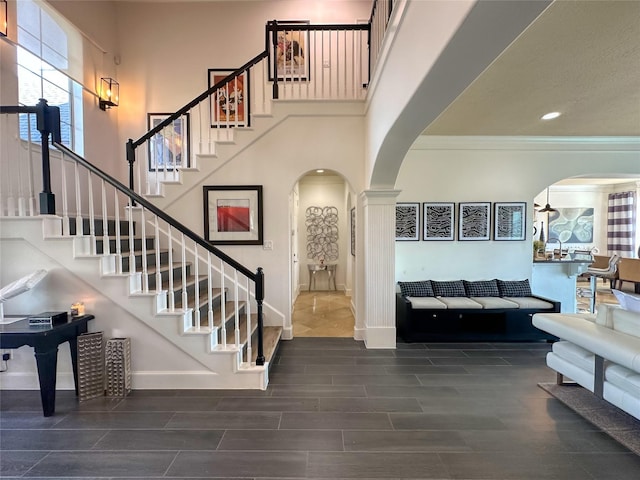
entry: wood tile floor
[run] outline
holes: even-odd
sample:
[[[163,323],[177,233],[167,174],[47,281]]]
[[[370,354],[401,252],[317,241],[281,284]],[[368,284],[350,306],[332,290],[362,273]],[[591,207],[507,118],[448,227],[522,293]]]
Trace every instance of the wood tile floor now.
[[[512,344],[399,344],[397,350],[370,350],[350,338],[298,338],[283,342],[273,364],[267,391],[218,391],[196,390],[134,391],[125,399],[97,398],[79,404],[71,391],[58,392],[56,416],[42,417],[38,392],[0,391],[0,476],[7,478],[125,479],[212,478],[265,480],[288,479],[626,480],[639,479],[640,459],[538,387],[536,383],[554,381],[556,375],[543,364],[548,343]]]

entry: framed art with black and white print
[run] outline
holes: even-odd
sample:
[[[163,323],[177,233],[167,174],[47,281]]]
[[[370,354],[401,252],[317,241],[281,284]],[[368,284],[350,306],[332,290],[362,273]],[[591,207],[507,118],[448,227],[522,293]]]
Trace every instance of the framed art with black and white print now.
[[[428,241],[450,241],[454,240],[455,223],[454,224],[455,208],[455,204],[447,202],[425,202],[423,205],[423,240]]]
[[[499,241],[512,241],[525,240],[526,202],[496,202],[494,205],[494,240]]]
[[[458,212],[458,240],[463,241],[481,241],[490,239],[490,214],[491,202],[460,202]]]
[[[415,241],[419,240],[419,226],[420,203],[410,203],[396,203],[396,241]]]

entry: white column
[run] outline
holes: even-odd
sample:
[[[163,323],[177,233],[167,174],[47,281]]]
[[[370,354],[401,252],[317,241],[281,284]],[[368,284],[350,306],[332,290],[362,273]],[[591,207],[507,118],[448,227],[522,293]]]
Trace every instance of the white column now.
[[[396,348],[395,292],[395,210],[396,198],[401,191],[395,190],[368,190],[361,193],[363,227],[362,232],[362,262],[360,270],[362,291],[359,324],[356,324],[356,333],[361,327],[364,331],[362,336],[367,348]]]

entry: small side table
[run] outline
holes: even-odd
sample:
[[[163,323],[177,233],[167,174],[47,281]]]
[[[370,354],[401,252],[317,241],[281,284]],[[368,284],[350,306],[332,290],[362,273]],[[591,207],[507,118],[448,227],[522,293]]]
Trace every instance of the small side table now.
[[[337,264],[326,264],[322,265],[318,264],[308,264],[309,278],[309,291],[311,291],[312,287],[315,289],[316,283],[316,276],[318,272],[327,272],[328,282],[328,288],[330,289],[333,282],[333,289],[337,291],[336,282],[336,270]]]
[[[77,371],[78,359],[77,338],[88,330],[87,322],[96,318],[92,315],[69,317],[66,322],[55,325],[29,325],[27,318],[5,325],[0,326],[0,348],[7,349],[13,349],[28,345],[34,348],[35,357],[39,380],[43,413],[45,417],[53,416],[55,408],[57,360],[58,346],[63,343],[69,342],[76,395],[78,394],[78,378]]]

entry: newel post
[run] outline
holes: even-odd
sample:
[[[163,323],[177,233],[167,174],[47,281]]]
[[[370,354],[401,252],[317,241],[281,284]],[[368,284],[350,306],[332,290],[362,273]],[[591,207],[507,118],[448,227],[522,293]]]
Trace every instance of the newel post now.
[[[132,139],[129,139],[126,144],[126,158],[129,164],[129,187],[131,191],[135,191],[134,184],[134,166],[136,159],[135,147]],[[135,207],[135,201],[131,198],[131,205]]]
[[[48,214],[55,215],[55,196],[51,190],[51,178],[50,161],[49,140],[50,134],[53,141],[61,143],[60,126],[60,114],[59,107],[50,107],[45,99],[41,98],[36,106],[37,128],[41,135],[42,172],[43,190],[39,195],[40,213],[42,215]]]
[[[264,289],[264,275],[263,270],[260,266],[256,271],[255,288],[255,296],[257,304],[257,328],[258,332],[257,339],[258,343],[257,348],[258,348],[257,352],[256,365],[264,365],[265,363],[263,333],[263,311]]]
[[[273,71],[273,84],[272,99],[279,99],[278,74],[278,57],[277,59],[278,51],[278,32],[277,27],[278,25],[276,20],[268,22],[268,27],[271,32],[272,51]]]

